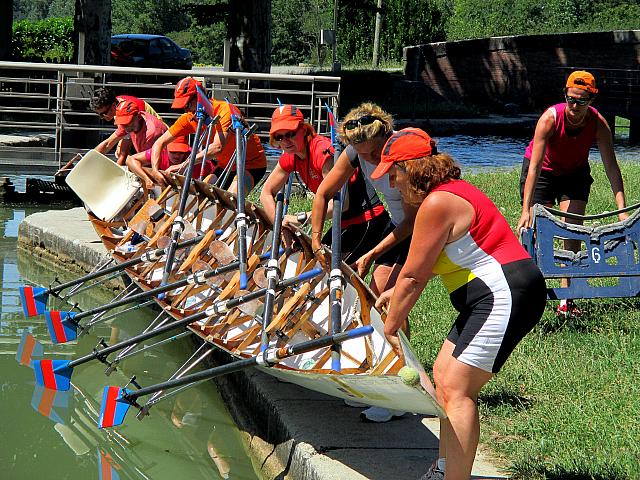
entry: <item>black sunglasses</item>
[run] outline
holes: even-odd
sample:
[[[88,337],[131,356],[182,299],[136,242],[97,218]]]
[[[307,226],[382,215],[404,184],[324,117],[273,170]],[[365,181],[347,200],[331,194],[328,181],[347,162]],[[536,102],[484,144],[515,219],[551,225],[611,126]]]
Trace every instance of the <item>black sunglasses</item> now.
[[[284,134],[279,134],[273,135],[273,139],[277,142],[279,142],[283,140],[283,139],[287,139],[289,140],[293,138],[296,134],[298,130],[293,130],[295,131],[290,131]]]
[[[364,126],[372,124],[375,120],[381,121],[383,120],[376,116],[369,115],[365,115],[357,119],[354,119],[344,122],[343,126],[344,130],[352,130],[360,126]]]
[[[590,103],[592,99],[581,99],[567,95],[565,97],[567,103],[570,104],[576,104],[580,106],[585,106],[589,104]]]

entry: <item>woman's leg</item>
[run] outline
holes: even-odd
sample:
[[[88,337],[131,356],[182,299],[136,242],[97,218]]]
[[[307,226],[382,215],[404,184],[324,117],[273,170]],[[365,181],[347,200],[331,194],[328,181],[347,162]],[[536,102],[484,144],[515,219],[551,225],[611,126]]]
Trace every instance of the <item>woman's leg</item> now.
[[[436,394],[447,415],[447,419],[441,421],[440,444],[440,456],[447,459],[445,473],[445,480],[465,480],[470,477],[479,439],[480,430],[477,403],[478,394],[482,387],[492,378],[492,374],[478,368],[462,363],[452,356],[454,344],[446,339],[434,365],[434,379],[436,386]]]

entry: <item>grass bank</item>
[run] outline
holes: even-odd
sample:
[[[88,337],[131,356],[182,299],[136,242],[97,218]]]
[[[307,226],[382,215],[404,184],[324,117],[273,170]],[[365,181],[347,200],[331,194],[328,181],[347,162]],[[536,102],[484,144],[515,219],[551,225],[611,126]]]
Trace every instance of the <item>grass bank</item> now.
[[[640,301],[635,299],[580,301],[585,316],[577,320],[559,322],[554,314],[555,304],[550,303],[540,324],[519,346],[500,373],[484,389],[479,400],[483,442],[503,458],[517,479],[638,479],[640,475]],[[425,366],[429,369],[456,313],[450,305],[444,288],[437,279],[429,285],[411,314],[412,344]],[[464,177],[486,192],[501,210],[511,225],[516,225],[519,214],[518,171],[471,175]],[[587,213],[598,213],[616,208],[610,188],[601,164],[593,166],[594,183]],[[622,167],[629,204],[640,199],[640,164],[623,163]]]
[[[538,327],[521,343],[500,373],[484,389],[479,400],[482,430],[482,442],[502,458],[515,477],[521,479],[588,479],[599,480],[639,479],[640,473],[640,299],[623,299],[580,301],[584,316],[578,320],[559,321],[554,314],[555,303],[551,303]],[[410,315],[413,348],[429,372],[438,351],[456,314],[440,281],[436,278],[428,286]],[[519,172],[514,170],[482,174],[466,175],[466,179],[486,192],[500,209],[512,226],[516,224],[520,211],[518,187]],[[593,166],[594,183],[587,213],[598,213],[616,208],[602,165],[598,163]],[[622,168],[629,204],[640,201],[640,164],[623,162]],[[291,208],[292,212],[310,209],[311,200],[297,197]]]

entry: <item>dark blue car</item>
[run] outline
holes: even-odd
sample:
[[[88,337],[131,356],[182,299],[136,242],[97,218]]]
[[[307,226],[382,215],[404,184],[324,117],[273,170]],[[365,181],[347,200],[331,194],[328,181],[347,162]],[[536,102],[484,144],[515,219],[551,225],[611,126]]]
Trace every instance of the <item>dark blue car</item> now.
[[[192,57],[190,51],[180,47],[169,38],[161,35],[137,34],[122,34],[111,36],[111,65],[135,67],[192,69]]]

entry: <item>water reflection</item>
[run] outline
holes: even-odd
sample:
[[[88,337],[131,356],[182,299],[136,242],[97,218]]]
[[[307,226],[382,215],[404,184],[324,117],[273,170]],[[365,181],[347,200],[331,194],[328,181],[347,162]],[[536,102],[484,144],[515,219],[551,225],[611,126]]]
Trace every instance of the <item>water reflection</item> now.
[[[101,324],[74,344],[52,345],[43,317],[24,318],[17,289],[25,280],[47,286],[57,273],[63,282],[74,277],[64,272],[54,272],[24,252],[16,253],[16,239],[19,222],[35,209],[0,209],[0,273],[2,302],[0,308],[1,374],[0,403],[3,407],[3,420],[0,424],[2,478],[125,479],[214,479],[218,478],[257,479],[237,430],[212,383],[208,382],[155,405],[142,423],[131,414],[126,424],[116,429],[99,430],[96,426],[102,389],[107,384],[124,385],[133,374],[146,386],[166,380],[193,351],[190,340],[173,342],[124,360],[108,378],[104,374],[105,366],[97,361],[76,367],[72,380],[72,389],[67,392],[55,392],[35,386],[33,371],[28,366],[18,365],[16,358],[23,332],[29,332],[43,345],[45,357],[69,360],[90,353],[101,337],[110,342],[127,338],[139,332],[156,315],[149,311],[138,311],[118,317],[107,324]],[[93,289],[82,294],[78,300],[85,309],[108,302],[113,295]],[[50,308],[58,306],[50,301]]]

